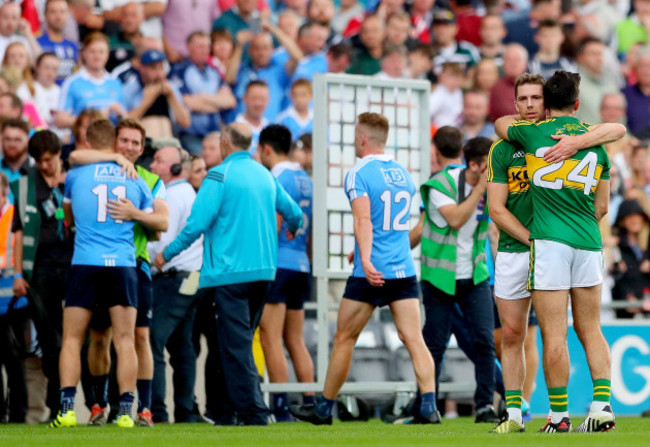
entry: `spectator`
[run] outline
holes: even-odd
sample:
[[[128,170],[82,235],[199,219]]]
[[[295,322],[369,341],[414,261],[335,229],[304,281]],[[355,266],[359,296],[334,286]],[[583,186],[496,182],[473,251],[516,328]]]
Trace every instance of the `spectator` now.
[[[124,62],[131,59],[135,54],[135,47],[142,34],[140,30],[140,26],[144,20],[144,7],[142,3],[131,2],[119,8],[120,14],[119,16],[120,32],[110,36],[109,40],[110,54],[109,60],[106,67],[108,71],[111,71]]]
[[[150,50],[155,50],[163,52],[163,46],[161,41],[148,37],[141,37],[135,46],[135,52],[132,58],[125,61],[113,69],[111,75],[121,81],[123,85],[128,83],[131,79],[137,79],[139,75],[137,68],[141,58],[144,53]]]
[[[299,17],[303,18],[307,16],[307,1],[303,0],[284,0],[284,4],[285,10],[291,11]]]
[[[601,101],[600,108],[600,123],[618,123],[625,124],[626,120],[626,115],[627,105],[625,96],[618,92],[612,93],[604,94]]]
[[[499,81],[499,70],[495,60],[491,59],[482,59],[477,65],[476,70],[473,77],[472,88],[486,92],[489,99],[490,93],[495,84]]]
[[[619,55],[625,57],[635,44],[644,44],[648,43],[648,23],[650,20],[650,0],[632,0],[634,13],[616,25],[616,30]]]
[[[339,5],[333,18],[331,21],[331,26],[334,31],[339,34],[342,34],[347,27],[350,20],[365,13],[365,7],[357,0],[341,0]]]
[[[225,78],[227,67],[234,50],[233,38],[227,30],[216,30],[211,33],[211,62],[214,68],[216,68],[222,78]]]
[[[105,24],[105,20],[101,14],[101,9],[95,7],[97,2],[93,0],[68,0],[69,8],[72,19],[68,21],[64,30],[64,37],[72,41],[77,44],[83,41],[87,35],[95,31],[101,31]]]
[[[413,37],[423,43],[428,44],[432,42],[432,39],[429,32],[432,24],[433,16],[433,7],[435,0],[415,0],[411,3],[409,12],[411,16],[411,20],[413,24]]]
[[[220,147],[220,142],[221,136],[220,132],[211,132],[205,136],[202,142],[202,150],[201,154],[206,163],[206,168],[209,170],[218,165],[222,163],[222,159]]]
[[[296,141],[301,136],[306,133],[312,133],[313,127],[313,109],[311,108],[312,94],[312,87],[311,82],[305,79],[299,79],[291,86],[291,106],[282,112],[277,118],[277,122],[287,127],[291,133],[292,141]]]
[[[296,13],[288,9],[286,9],[278,15],[277,25],[279,29],[280,29],[294,41],[296,41],[298,37],[298,31],[300,26],[302,22],[302,16],[298,16]]]
[[[580,45],[577,61],[578,63],[578,71],[581,75],[580,90],[580,107],[575,116],[583,122],[592,123],[600,123],[600,118],[599,111],[602,100],[605,94],[618,91],[618,86],[615,81],[604,68],[604,55],[605,47],[600,40],[593,38],[586,38]]]
[[[203,250],[201,239],[197,239],[189,248],[176,256],[171,257],[167,265],[154,271],[153,287],[155,296],[151,329],[151,344],[154,361],[154,373],[151,411],[154,416],[154,422],[168,422],[169,418],[165,403],[166,377],[165,347],[170,355],[170,362],[174,367],[174,418],[176,422],[196,422],[193,412],[194,388],[196,373],[196,356],[192,340],[192,332],[195,318],[196,302],[195,291],[183,291],[181,285],[191,273],[200,270]],[[159,176],[165,184],[169,214],[169,226],[167,231],[162,234],[159,241],[148,243],[149,259],[154,259],[171,241],[175,239],[187,223],[196,195],[194,189],[187,181],[189,170],[184,166],[190,157],[185,158],[182,150],[176,147],[163,147],[155,153],[151,171]]]
[[[79,54],[77,43],[65,39],[63,34],[66,24],[70,18],[68,3],[64,0],[50,0],[46,2],[44,14],[45,22],[45,26],[40,36],[37,41],[43,52],[52,52],[59,58],[60,62],[58,69],[57,83],[61,85],[66,78],[72,75],[76,67]]]
[[[204,159],[200,155],[194,154],[191,157],[191,167],[188,179],[188,181],[191,185],[197,193],[203,180],[207,174],[206,163]]]
[[[548,19],[539,22],[535,35],[535,42],[538,44],[539,50],[530,62],[528,71],[532,74],[538,74],[548,79],[554,74],[556,70],[562,70],[570,72],[576,72],[577,68],[574,63],[565,57],[560,55],[561,47],[564,41],[564,35],[561,22]]]
[[[434,13],[432,27],[433,42],[438,50],[438,54],[433,59],[435,72],[439,73],[444,63],[449,62],[455,62],[461,64],[466,73],[471,75],[473,69],[480,59],[480,55],[476,47],[468,42],[456,40],[456,35],[458,28],[455,15],[451,11],[445,10]]]
[[[12,228],[15,236],[15,275],[13,283],[14,296],[24,296],[30,287],[32,300],[36,300],[44,310],[43,321],[36,321],[39,345],[42,351],[42,363],[43,371],[48,380],[46,402],[52,416],[56,415],[59,410],[59,371],[58,364],[63,320],[62,305],[66,294],[68,274],[72,257],[73,245],[73,238],[69,228],[65,226],[57,210],[62,209],[63,199],[63,184],[65,176],[61,160],[61,144],[58,137],[53,133],[46,130],[37,133],[29,141],[28,149],[36,164],[36,169],[27,169],[27,175],[21,177],[11,185],[14,197],[23,197],[16,204]],[[52,82],[56,77],[56,71],[53,71]]]
[[[74,122],[75,117],[85,109],[91,107],[101,111],[104,116],[116,119],[120,116],[125,116],[123,91],[121,83],[109,75],[105,70],[109,55],[108,37],[98,32],[94,32],[86,36],[81,53],[82,61],[82,68],[64,82],[61,93],[60,102],[55,118],[55,125],[60,128],[70,128]]]
[[[418,41],[410,36],[412,26],[410,20],[410,16],[405,12],[399,12],[392,14],[386,19],[385,40],[384,44],[402,45],[406,45],[407,48],[415,48],[419,43]]]
[[[261,30],[259,10],[256,9],[256,4],[258,0],[236,0],[236,8],[232,8],[226,11],[212,23],[212,30],[225,29],[234,37],[242,30],[250,30],[253,32],[258,32]]]
[[[180,132],[180,138],[183,146],[191,153],[198,153],[201,149],[201,142],[204,136],[210,132],[220,128],[220,111],[233,108],[236,104],[236,100],[228,86],[224,85],[216,69],[207,64],[210,52],[210,39],[206,33],[198,31],[191,34],[187,40],[189,59],[182,63],[174,66],[169,76],[170,80],[175,83],[183,95],[183,101],[191,112],[191,127]]]
[[[180,62],[188,57],[188,50],[186,45],[187,39],[192,32],[199,31],[209,34],[213,21],[218,18],[220,13],[218,5],[215,0],[193,0],[188,4],[187,0],[167,0],[167,7],[162,18],[164,33],[162,38],[165,52],[170,63],[173,64]]]
[[[485,92],[478,90],[469,90],[464,93],[463,112],[463,120],[462,129],[464,133],[465,144],[469,140],[476,137],[486,137],[494,140],[496,135],[494,125],[488,121],[489,100],[488,96]]]
[[[37,58],[35,66],[36,78],[34,85],[34,102],[39,112],[50,128],[54,125],[54,114],[60,101],[61,88],[56,82],[58,77],[60,62],[59,58],[53,53],[49,52],[44,52]],[[60,137],[65,138],[65,133],[57,132]]]
[[[432,124],[439,128],[445,126],[458,126],[461,124],[463,109],[463,94],[461,88],[464,81],[464,69],[460,63],[452,62],[445,62],[442,67],[442,71],[439,76],[439,83],[433,90],[430,96],[430,113]]]
[[[434,53],[433,48],[429,45],[419,43],[416,47],[409,51],[408,56],[408,65],[409,77],[413,79],[428,79],[434,86],[438,81],[437,77],[433,71],[433,62],[432,62]]]
[[[0,277],[0,289],[3,293],[0,297],[0,341],[3,347],[0,351],[0,368],[4,367],[4,371],[7,376],[6,397],[3,377],[0,374],[0,399],[4,402],[0,406],[0,420],[4,422],[7,415],[4,403],[8,401],[9,405],[8,423],[25,423],[28,406],[28,400],[24,365],[23,360],[25,349],[25,338],[15,335],[24,334],[27,329],[27,300],[24,296],[18,299],[14,306],[9,306],[13,300],[12,282],[14,258],[11,253],[14,237],[11,231],[11,223],[14,213],[14,207],[8,199],[9,183],[6,176],[0,172],[0,232],[0,240],[4,241],[0,247],[0,266],[2,266]]]
[[[265,117],[273,121],[282,110],[284,102],[288,79],[286,74],[288,70],[292,70],[303,56],[302,52],[295,42],[294,42],[276,26],[267,21],[262,21],[263,26],[273,34],[265,32],[253,36],[249,31],[241,31],[237,37],[237,42],[228,66],[225,79],[233,88],[233,92],[237,100],[237,106],[233,111],[235,116],[243,111],[243,104],[242,99],[247,86],[252,80],[261,80],[267,82],[271,95]],[[273,57],[273,41],[272,36],[276,36],[285,47],[288,60],[278,57]],[[250,56],[247,61],[242,61],[243,50],[247,43]]]
[[[2,125],[2,147],[3,157],[0,163],[0,171],[12,182],[28,173],[28,169],[34,166],[34,160],[28,155],[28,142],[29,128],[26,122],[20,119],[13,118],[4,121]],[[13,204],[13,195],[10,190],[8,198],[9,202]]]
[[[476,47],[480,46],[482,42],[480,32],[482,18],[474,7],[473,0],[453,0],[450,4],[452,10],[457,18],[458,31],[455,38],[459,41],[464,41],[470,43]]]
[[[6,93],[0,94],[0,117],[12,119],[20,119],[22,115],[23,111],[23,105],[22,101],[17,95],[13,93],[8,92]]]
[[[648,127],[650,126],[650,94],[650,46],[645,46],[638,49],[634,67],[634,71],[637,80],[636,84],[626,86],[622,91],[626,98],[627,106],[628,131],[639,138],[644,138],[650,135]]]
[[[613,275],[615,279],[615,284],[612,292],[614,300],[636,303],[645,298],[646,289],[650,287],[650,261],[648,257],[648,223],[650,219],[639,203],[635,200],[624,200],[619,208],[615,226],[619,229],[619,238],[618,249],[620,253],[620,260],[613,267]],[[642,314],[643,310],[638,308],[618,309],[616,312],[617,318],[631,318],[638,314]]]
[[[544,19],[559,20],[561,15],[561,0],[532,0],[532,8],[528,15],[506,22],[507,34],[504,42],[508,44],[513,43],[521,44],[528,52],[528,54],[536,54],[539,49],[535,40],[535,35],[538,24]]]
[[[403,45],[387,44],[384,47],[381,63],[382,70],[373,76],[376,78],[381,79],[397,79],[404,78],[407,73],[407,58],[408,54],[406,46]]]
[[[345,73],[348,69],[352,60],[353,51],[349,44],[343,42],[332,46],[328,50],[326,55],[327,63],[327,73]]]
[[[95,109],[89,108],[83,110],[77,117],[71,129],[74,143],[76,148],[87,148],[88,144],[86,136],[86,131],[89,125],[94,121],[103,118],[102,113]]]
[[[224,379],[220,384],[222,396],[227,396],[229,405],[220,423],[233,425],[235,413],[239,425],[267,425],[269,411],[263,400],[252,351],[253,336],[260,319],[270,282],[275,278],[277,259],[277,235],[276,210],[283,216],[291,232],[296,232],[301,226],[302,212],[273,178],[268,170],[252,160],[249,152],[252,136],[250,131],[244,124],[234,123],[224,128],[221,141],[221,149],[225,159],[220,167],[211,171],[204,181],[187,224],[179,235],[156,259],[155,265],[159,268],[184,250],[201,235],[205,234],[206,244],[199,288],[214,288],[220,361]],[[241,234],[258,235],[254,238],[242,238]],[[251,206],[241,207],[242,203],[255,204]]]
[[[376,15],[369,15],[362,22],[359,35],[359,47],[356,51],[347,72],[353,74],[373,75],[377,73],[381,70],[380,62],[383,50],[382,45],[385,33],[384,24],[380,18]]]
[[[528,54],[526,50],[522,45],[516,44],[508,44],[504,53],[504,63],[503,67],[504,75],[493,87],[490,94],[490,121],[494,122],[499,118],[503,116],[517,113],[515,106],[514,88],[516,79],[525,72],[528,62]]]
[[[290,160],[293,161],[298,162],[302,168],[311,176],[312,170],[312,160],[313,156],[312,149],[312,133],[308,133],[302,135],[298,140],[294,142],[292,149],[289,155]]]
[[[337,43],[341,40],[341,36],[332,26],[332,21],[335,15],[335,6],[333,0],[312,0],[308,2],[307,9],[307,21],[315,22],[326,28],[327,32],[326,45],[328,46]]]
[[[34,93],[34,82],[32,74],[30,58],[27,49],[23,43],[19,42],[13,42],[7,46],[2,62],[2,68],[10,67],[15,69],[21,76],[21,82],[16,91],[16,94],[20,97],[23,102],[28,101],[32,101]]]
[[[32,57],[37,57],[41,51],[40,46],[32,34],[29,22],[21,17],[21,11],[20,7],[17,3],[9,2],[4,2],[0,7],[0,59],[2,59],[9,44],[17,41],[22,42],[29,51]]]
[[[612,3],[600,0],[579,0],[574,3],[575,7],[575,16],[576,24],[585,29],[589,36],[596,38],[604,42],[611,42],[616,27],[616,23],[623,18],[614,8]]]
[[[172,128],[176,125],[186,130],[190,125],[190,114],[183,103],[182,96],[177,86],[166,79],[164,65],[166,61],[164,53],[156,50],[149,50],[143,54],[138,65],[139,78],[132,79],[124,86],[127,114],[129,118],[140,120],[148,135],[152,138],[166,138],[172,136]]]
[[[302,53],[302,57],[298,61],[290,55],[294,52],[297,55],[296,49],[290,49],[283,40],[283,44],[285,48],[280,50],[273,56],[276,61],[280,63],[285,67],[286,75],[289,79],[287,86],[288,88],[295,80],[303,78],[311,81],[316,73],[327,73],[327,59],[323,51],[327,37],[327,28],[316,22],[308,22],[300,27],[298,32],[297,47]],[[287,101],[285,96],[285,106]]]
[[[269,89],[267,84],[263,81],[251,81],[247,87],[243,99],[244,107],[244,111],[236,117],[235,122],[248,125],[252,133],[252,143],[250,149],[252,155],[255,155],[257,150],[257,144],[261,130],[269,124],[269,120],[265,118],[264,114],[269,102]]]
[[[480,56],[482,60],[488,58],[493,60],[498,68],[503,66],[503,55],[505,48],[503,42],[507,33],[502,16],[495,14],[488,14],[482,18],[480,28],[481,44],[479,48]]]
[[[130,3],[138,3],[142,5],[144,21],[141,23],[140,28],[142,35],[160,40],[163,36],[162,17],[165,12],[169,0],[100,0],[103,10],[103,15],[107,20],[111,20],[115,22],[120,22],[125,13],[126,6]]]

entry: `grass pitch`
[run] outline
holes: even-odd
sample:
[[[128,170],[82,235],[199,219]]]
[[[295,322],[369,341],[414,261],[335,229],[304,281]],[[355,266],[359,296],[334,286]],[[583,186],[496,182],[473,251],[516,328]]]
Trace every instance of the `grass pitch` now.
[[[45,426],[0,425],[0,446],[23,447],[157,447],[234,446],[239,447],[258,446],[372,446],[459,446],[502,447],[522,442],[524,446],[553,446],[572,447],[585,446],[630,447],[650,445],[650,418],[617,418],[617,429],[609,433],[583,434],[541,434],[535,432],[546,422],[541,418],[527,424],[527,433],[503,436],[487,433],[492,426],[488,424],[475,424],[471,418],[461,418],[456,420],[445,421],[440,426],[392,426],[373,419],[367,423],[346,423],[336,422],[330,427],[315,427],[304,423],[276,424],[266,427],[215,427],[205,424],[160,425],[152,429],[135,428],[131,429],[119,429],[115,425],[102,428],[81,426],[74,429],[51,429]],[[581,422],[581,418],[573,418],[574,427]]]

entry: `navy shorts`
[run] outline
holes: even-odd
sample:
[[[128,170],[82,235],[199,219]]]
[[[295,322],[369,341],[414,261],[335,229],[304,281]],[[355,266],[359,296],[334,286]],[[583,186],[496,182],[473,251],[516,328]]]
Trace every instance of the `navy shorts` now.
[[[528,318],[528,326],[538,326],[539,324],[535,311],[532,305],[531,306]],[[498,313],[498,309],[495,301],[494,307],[494,311],[495,329],[501,329],[501,325],[500,318]]]
[[[311,277],[310,273],[278,268],[275,280],[270,287],[266,302],[270,304],[277,304],[282,303],[286,304],[287,309],[296,310],[302,310],[304,307],[304,302],[309,299],[311,292]]]
[[[110,267],[79,265],[73,265],[70,271],[68,283],[69,284],[65,303],[65,307],[81,307],[93,311],[110,308],[116,306],[137,307],[137,275],[135,267]]]
[[[420,289],[416,276],[406,278],[390,279],[385,280],[385,284],[380,287],[371,286],[365,277],[349,277],[347,281],[345,291],[343,295],[344,298],[367,303],[379,307],[389,305],[393,302],[404,299],[420,297]]]

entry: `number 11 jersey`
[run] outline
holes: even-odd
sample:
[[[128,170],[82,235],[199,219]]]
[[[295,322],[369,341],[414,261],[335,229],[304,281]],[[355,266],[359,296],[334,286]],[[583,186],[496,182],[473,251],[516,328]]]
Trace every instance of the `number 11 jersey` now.
[[[122,197],[130,200],[136,208],[148,213],[153,212],[153,201],[151,193],[145,182],[139,178],[135,180],[128,179],[120,166],[114,163],[101,163],[74,168],[67,173],[64,190],[64,203],[71,203],[76,229],[75,243],[72,264],[111,267],[136,267],[133,227],[135,222],[112,219],[107,210],[108,199],[117,200]]]
[[[369,155],[363,158],[347,173],[345,181],[345,190],[351,204],[356,199],[365,196],[369,198],[373,235],[371,261],[376,270],[382,273],[386,279],[406,278],[416,275],[411,253],[409,237],[411,202],[416,189],[409,172],[387,154]],[[361,262],[358,244],[355,240],[353,277],[365,277]]]
[[[525,148],[533,205],[533,217],[531,229],[531,239],[540,239],[556,241],[578,249],[594,251],[602,251],[601,236],[594,208],[594,193],[600,180],[609,180],[610,163],[605,148],[601,146],[579,151],[569,159],[558,163],[549,163],[544,160],[544,153],[558,141],[552,139],[551,135],[577,135],[588,131],[587,125],[572,117],[563,116],[536,123],[525,121],[518,122],[508,127],[508,136],[510,140],[521,144]]]

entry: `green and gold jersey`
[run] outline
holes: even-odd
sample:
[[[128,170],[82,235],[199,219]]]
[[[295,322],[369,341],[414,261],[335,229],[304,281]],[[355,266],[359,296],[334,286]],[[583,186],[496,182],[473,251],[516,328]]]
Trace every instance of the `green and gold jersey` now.
[[[599,146],[586,150],[581,150],[572,157],[562,162],[550,164],[544,160],[544,153],[557,142],[550,135],[576,135],[588,131],[587,125],[572,117],[565,116],[552,118],[538,123],[523,121],[511,125],[508,130],[509,139],[522,145],[525,151],[533,203],[533,220],[531,228],[531,239],[542,239],[556,241],[578,249],[597,251],[602,250],[601,236],[594,210],[594,193],[600,180],[609,180],[610,163],[604,147]]]
[[[145,182],[152,192],[153,199],[161,199],[166,200],[166,192],[164,184],[159,176],[145,169],[140,166],[136,166],[137,173]],[[142,259],[148,263],[151,262],[147,251],[147,244],[150,232],[144,227],[140,223],[136,223],[134,227],[134,241],[136,260]]]
[[[509,142],[505,140],[498,140],[491,147],[488,159],[488,182],[508,184],[508,195],[506,207],[519,221],[522,225],[529,229],[533,218],[533,208],[526,163],[525,152],[519,144]],[[498,252],[529,252],[529,247],[507,233],[501,229],[499,237]]]

